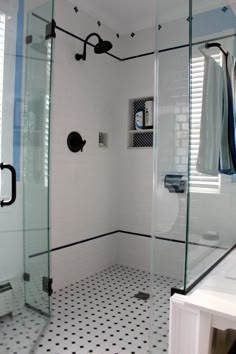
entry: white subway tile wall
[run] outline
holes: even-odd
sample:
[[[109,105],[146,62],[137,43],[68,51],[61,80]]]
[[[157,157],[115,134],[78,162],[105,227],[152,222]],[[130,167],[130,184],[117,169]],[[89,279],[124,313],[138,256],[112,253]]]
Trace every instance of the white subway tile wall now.
[[[52,212],[51,219],[53,248],[116,230],[120,230],[151,235],[152,226],[153,149],[127,149],[129,124],[129,100],[142,97],[152,97],[154,84],[154,55],[121,63],[107,56],[97,57],[89,47],[87,61],[83,63],[74,61],[74,54],[83,50],[83,44],[58,32],[55,53],[52,130],[52,173],[51,182]],[[181,195],[171,194],[164,188],[164,174],[176,172],[187,175],[188,157],[188,48],[176,50],[173,62],[173,51],[160,54],[160,85],[159,128],[160,134],[158,143],[159,155],[158,173],[160,180],[157,193],[161,193],[160,206],[154,216],[154,233],[158,236],[184,242],[186,238],[186,226],[187,204],[186,194]],[[134,265],[148,270],[150,261],[150,239],[125,234],[109,237],[89,244],[91,258],[85,262],[83,255],[84,244],[76,245],[76,251],[65,249],[53,254],[53,271],[57,286],[65,284],[68,275],[70,280],[77,275],[76,269],[89,269],[80,275],[91,274],[98,264],[101,268],[113,260],[120,264]],[[227,224],[226,218],[235,211],[230,200],[232,189],[236,187],[223,178],[221,194],[217,196],[191,193],[191,217],[190,234],[201,241],[206,231],[217,230],[222,236],[226,233],[227,244],[231,242],[233,235],[232,225]],[[117,39],[113,32],[104,25],[98,28],[96,20],[82,13],[79,18],[68,3],[60,0],[56,2],[56,16],[60,25],[84,37],[93,31],[97,31],[114,44],[113,53],[124,57],[153,50],[155,35],[153,30],[139,31],[133,39],[126,35]],[[161,255],[162,263],[160,267],[165,274],[174,272],[181,278],[183,274],[185,251],[184,244],[154,242],[154,254]],[[166,47],[187,41],[188,23],[176,22],[165,26],[160,32],[161,48]],[[67,134],[73,130],[78,130],[87,141],[83,154],[71,154],[67,148],[66,143]],[[109,133],[109,149],[98,149],[98,138],[101,131]],[[219,215],[221,202],[228,208],[226,213]],[[205,252],[197,252],[199,261],[205,257]],[[117,248],[115,252],[111,251],[112,241]],[[108,243],[106,254],[101,248]]]

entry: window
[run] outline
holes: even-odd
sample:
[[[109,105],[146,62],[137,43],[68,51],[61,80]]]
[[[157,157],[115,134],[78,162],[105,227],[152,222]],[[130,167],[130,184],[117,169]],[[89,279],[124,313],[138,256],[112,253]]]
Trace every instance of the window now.
[[[199,57],[192,58],[191,73],[192,95],[191,99],[192,113],[191,136],[190,175],[190,192],[207,193],[218,193],[220,189],[220,176],[212,176],[199,173],[196,168],[199,150],[200,140],[201,117],[202,105],[203,91],[204,69],[204,57],[203,56]],[[221,55],[217,54],[212,56],[219,64],[222,64]]]
[[[50,92],[45,94],[45,108],[44,135],[44,185],[47,189],[48,185],[49,173],[49,142],[50,136],[49,132],[50,128],[50,102],[51,98],[50,96]],[[47,62],[46,73],[47,87],[50,87],[51,83],[51,71],[52,49],[52,45],[51,41],[46,42],[47,48]]]

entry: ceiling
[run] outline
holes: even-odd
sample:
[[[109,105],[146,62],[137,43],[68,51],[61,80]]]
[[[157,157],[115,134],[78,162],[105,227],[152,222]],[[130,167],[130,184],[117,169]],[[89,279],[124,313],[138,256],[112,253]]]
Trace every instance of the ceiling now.
[[[163,24],[163,23],[190,16],[189,15],[189,0],[68,0],[79,7],[78,8],[99,20],[116,32],[123,34],[128,34],[147,28],[155,27],[156,18],[155,20],[155,11],[156,3],[158,3],[158,12],[159,22]],[[236,5],[236,0],[193,0],[193,9],[194,13],[200,13],[231,4],[232,7]]]
[[[98,19],[116,32],[123,34],[131,33],[134,31],[140,30],[146,28],[152,28],[155,24],[155,0],[80,0],[76,3],[79,3],[78,7],[92,16]]]

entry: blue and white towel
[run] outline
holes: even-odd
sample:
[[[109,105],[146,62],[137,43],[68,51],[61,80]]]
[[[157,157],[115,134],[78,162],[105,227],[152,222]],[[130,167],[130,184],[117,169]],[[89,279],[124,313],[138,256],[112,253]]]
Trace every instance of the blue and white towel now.
[[[222,125],[222,117],[226,117],[225,103],[226,99],[224,83],[224,77],[222,68],[211,56],[205,56],[204,84],[203,85],[203,96],[201,121],[200,143],[197,164],[197,171],[201,173],[210,175],[217,176],[219,172],[219,160],[221,143]]]
[[[222,173],[231,175],[236,173],[236,95],[235,97],[236,89],[236,61],[234,57],[228,53],[227,56],[223,55],[223,63],[224,81],[226,96],[226,110],[227,114],[223,117],[222,126],[222,133],[221,148],[219,170]]]
[[[222,67],[209,56],[205,56],[204,86],[203,91],[203,99],[201,123],[200,145],[197,166],[197,170],[202,173],[210,175],[218,175],[219,172],[224,174],[231,175],[236,174],[236,61],[234,57],[228,53],[227,56],[223,54],[223,63]]]

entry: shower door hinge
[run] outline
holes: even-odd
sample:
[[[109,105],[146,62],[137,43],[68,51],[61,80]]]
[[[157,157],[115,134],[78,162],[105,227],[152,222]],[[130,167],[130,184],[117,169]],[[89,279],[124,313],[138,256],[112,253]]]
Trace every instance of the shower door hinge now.
[[[26,39],[26,44],[31,44],[33,40],[33,36],[31,35],[26,36],[26,37],[25,41]]]
[[[191,16],[190,18],[190,15],[187,19],[188,22],[191,22],[189,21],[195,19]]]
[[[47,40],[51,38],[56,38],[56,23],[54,19],[52,19],[52,21],[46,25],[46,32],[45,39]]]
[[[23,280],[26,281],[30,281],[30,274],[25,272],[23,275]]]
[[[52,285],[53,279],[47,277],[43,277],[42,280],[42,287],[43,291],[47,293],[50,297],[51,296],[53,292]]]

